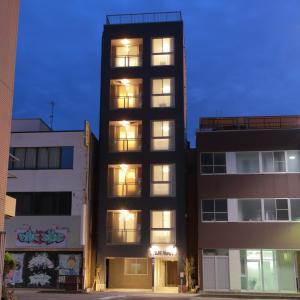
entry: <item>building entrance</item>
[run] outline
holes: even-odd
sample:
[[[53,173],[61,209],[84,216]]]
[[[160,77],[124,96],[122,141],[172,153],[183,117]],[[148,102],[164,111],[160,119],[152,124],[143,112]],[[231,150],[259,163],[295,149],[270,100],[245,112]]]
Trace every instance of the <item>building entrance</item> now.
[[[178,272],[177,261],[165,259],[163,258],[155,258],[154,261],[154,290],[156,291],[160,291],[160,290],[164,291],[177,292],[178,286]]]

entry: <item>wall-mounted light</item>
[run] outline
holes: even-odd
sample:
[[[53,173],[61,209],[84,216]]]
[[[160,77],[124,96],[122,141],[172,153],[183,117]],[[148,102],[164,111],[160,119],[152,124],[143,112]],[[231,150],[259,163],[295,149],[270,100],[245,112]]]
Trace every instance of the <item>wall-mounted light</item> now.
[[[289,157],[290,160],[295,160],[296,158],[296,157],[292,155],[290,156]]]
[[[125,38],[126,39],[122,39],[121,42],[124,46],[125,46],[129,45],[130,41],[129,40]]]

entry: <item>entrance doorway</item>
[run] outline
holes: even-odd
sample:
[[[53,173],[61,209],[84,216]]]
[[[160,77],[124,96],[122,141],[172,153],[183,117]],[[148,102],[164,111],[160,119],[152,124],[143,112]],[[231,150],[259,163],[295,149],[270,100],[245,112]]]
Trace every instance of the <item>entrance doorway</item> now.
[[[165,261],[165,270],[166,268],[165,277],[165,285],[168,286],[177,286],[177,262],[175,261]]]
[[[157,291],[164,291],[177,292],[178,290],[178,265],[177,261],[166,258],[155,258],[154,263],[154,289]]]

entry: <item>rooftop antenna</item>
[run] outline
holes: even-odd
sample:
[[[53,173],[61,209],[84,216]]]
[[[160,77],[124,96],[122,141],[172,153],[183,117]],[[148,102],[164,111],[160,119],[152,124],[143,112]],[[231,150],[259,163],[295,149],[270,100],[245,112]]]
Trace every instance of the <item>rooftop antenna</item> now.
[[[50,110],[51,108],[50,115],[50,127],[52,131],[53,128],[54,112],[55,101],[54,103],[54,101],[50,101],[50,108],[51,106]]]

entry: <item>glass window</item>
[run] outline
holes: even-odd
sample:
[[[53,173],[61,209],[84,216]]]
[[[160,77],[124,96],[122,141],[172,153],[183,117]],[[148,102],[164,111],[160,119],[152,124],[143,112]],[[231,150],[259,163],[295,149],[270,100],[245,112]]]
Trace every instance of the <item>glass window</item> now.
[[[287,158],[288,172],[300,172],[300,151],[296,150],[290,150],[292,151],[287,151]]]
[[[116,39],[111,41],[111,66],[114,67],[135,67],[142,66],[142,39],[129,39],[125,38],[123,39]]]
[[[132,109],[141,108],[142,104],[142,79],[135,79],[129,78],[131,79],[110,80],[110,109]]]
[[[203,255],[206,256],[228,256],[229,254],[229,250],[227,249],[220,248],[216,249],[203,249]]]
[[[152,82],[152,107],[173,107],[174,105],[174,79],[172,78],[161,78],[157,79],[153,79]]]
[[[217,200],[202,200],[202,220],[205,221],[228,221],[227,200],[228,199],[219,199]]]
[[[52,148],[48,148],[49,160],[49,168],[52,169],[56,169],[60,168],[60,148],[58,147],[50,147]]]
[[[237,173],[259,173],[259,152],[238,152],[237,154],[236,152],[236,157]]]
[[[173,211],[152,211],[151,214],[151,243],[175,243],[175,212]]]
[[[110,165],[108,168],[108,195],[112,197],[137,197],[141,195],[141,165],[127,164],[121,164],[119,165]]]
[[[141,151],[142,141],[142,121],[110,121],[109,124],[109,150],[112,152],[118,152],[137,151]]]
[[[164,120],[160,121],[152,121],[152,127],[151,150],[154,151],[170,151],[174,150],[175,144],[175,122],[172,120]]]
[[[291,213],[291,217],[292,221],[300,221],[300,199],[290,199]]]
[[[262,216],[261,201],[260,199],[239,199],[238,202],[238,215],[239,221],[260,221],[262,220]]]
[[[276,152],[262,152],[262,162],[263,172],[284,172],[286,171],[285,162],[285,155],[284,151],[278,151]]]
[[[36,148],[26,148],[25,166],[25,169],[35,169],[36,167],[36,158],[37,160]]]
[[[148,259],[144,258],[125,258],[125,275],[148,275]]]
[[[139,243],[141,235],[140,233],[141,227],[141,216],[140,218],[141,213],[138,211],[128,210],[118,210],[114,211],[107,211],[107,243]]]
[[[264,206],[265,220],[289,220],[288,205],[288,199],[264,199]]]
[[[175,186],[175,165],[173,164],[153,164],[151,170],[152,170],[151,175],[151,196],[175,196],[176,191]]]
[[[41,169],[47,169],[48,167],[48,148],[39,148],[38,151],[38,168]]]
[[[74,148],[71,146],[66,146],[61,148],[61,169],[72,169],[73,167],[73,154]]]
[[[170,37],[166,37],[164,38],[153,38],[152,41],[152,64],[153,66],[172,65],[174,64],[174,38]]]
[[[14,162],[14,168],[17,169],[24,169],[25,165],[25,152],[26,154],[25,148],[15,148],[15,153],[14,151],[16,159]]]
[[[201,171],[203,174],[218,173],[226,173],[226,160],[225,153],[219,153],[215,152],[217,153],[201,153]]]

